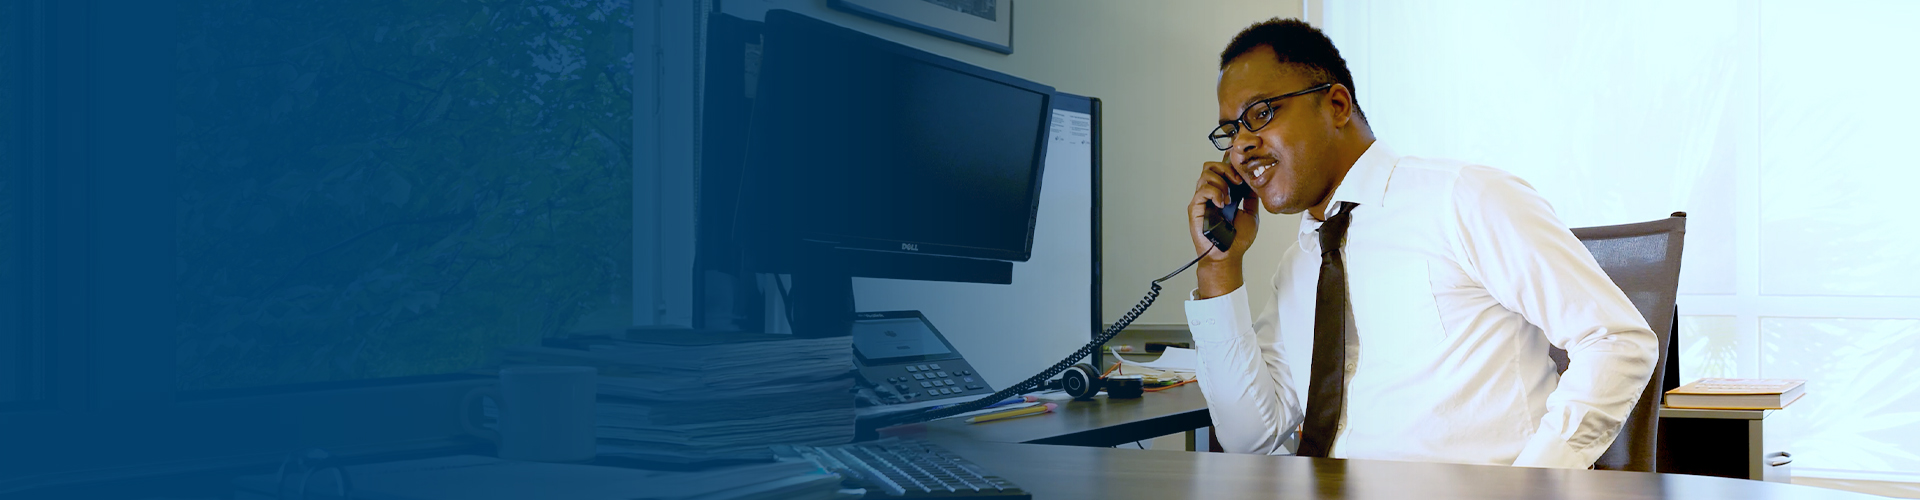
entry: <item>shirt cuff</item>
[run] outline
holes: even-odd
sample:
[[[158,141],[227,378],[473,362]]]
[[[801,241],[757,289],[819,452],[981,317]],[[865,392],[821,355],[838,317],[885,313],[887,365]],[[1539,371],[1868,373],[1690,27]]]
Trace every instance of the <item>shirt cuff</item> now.
[[[1536,438],[1529,441],[1517,457],[1513,465],[1519,467],[1561,468],[1568,469],[1586,469],[1591,467],[1598,456],[1573,447],[1570,443],[1562,440]]]
[[[1197,291],[1189,293],[1190,299],[1185,303],[1186,315],[1189,322],[1189,329],[1197,345],[1214,344],[1238,338],[1245,331],[1251,331],[1250,323],[1251,317],[1247,294],[1244,285],[1225,295],[1206,299],[1192,299]]]

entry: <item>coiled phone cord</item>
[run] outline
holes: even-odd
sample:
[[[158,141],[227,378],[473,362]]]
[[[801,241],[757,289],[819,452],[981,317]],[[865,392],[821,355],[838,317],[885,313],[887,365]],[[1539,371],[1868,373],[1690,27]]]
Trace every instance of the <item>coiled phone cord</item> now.
[[[882,418],[881,427],[929,421],[978,410],[1010,397],[1039,390],[1049,380],[1097,350],[1133,322],[1153,304],[1162,290],[1161,283],[1183,272],[1199,262],[1206,254],[1202,254],[1173,272],[1152,281],[1148,292],[1136,305],[1098,336],[1066,358],[1047,369],[1023,381],[987,396],[972,401],[934,409],[904,412]]]

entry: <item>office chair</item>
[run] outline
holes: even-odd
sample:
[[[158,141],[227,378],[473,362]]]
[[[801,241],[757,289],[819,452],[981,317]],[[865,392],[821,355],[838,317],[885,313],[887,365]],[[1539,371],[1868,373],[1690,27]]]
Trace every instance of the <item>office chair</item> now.
[[[1638,402],[1624,423],[1619,436],[1596,462],[1595,469],[1655,472],[1657,464],[1657,436],[1658,414],[1664,392],[1678,386],[1677,356],[1670,356],[1677,336],[1677,288],[1686,221],[1684,212],[1674,212],[1670,218],[1640,223],[1571,229],[1575,236],[1587,247],[1606,274],[1620,287],[1647,322],[1659,341],[1659,357],[1653,373]],[[1549,347],[1558,372],[1564,373],[1569,363],[1565,350]]]

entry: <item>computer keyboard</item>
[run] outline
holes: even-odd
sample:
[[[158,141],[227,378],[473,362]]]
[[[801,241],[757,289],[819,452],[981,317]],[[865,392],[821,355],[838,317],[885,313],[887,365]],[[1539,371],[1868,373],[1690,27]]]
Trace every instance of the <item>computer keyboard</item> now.
[[[867,498],[956,499],[1031,499],[1031,495],[1012,483],[934,444],[923,441],[890,438],[875,441],[824,447],[775,445],[774,454],[785,459],[806,459],[847,479],[849,486],[867,489]]]

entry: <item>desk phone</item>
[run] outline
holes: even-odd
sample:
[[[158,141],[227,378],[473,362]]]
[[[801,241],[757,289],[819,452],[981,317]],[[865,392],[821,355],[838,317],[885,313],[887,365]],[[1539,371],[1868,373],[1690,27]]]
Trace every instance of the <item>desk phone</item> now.
[[[856,312],[852,333],[859,376],[873,391],[883,404],[891,405],[960,397],[977,397],[995,392],[974,369],[919,311]]]

